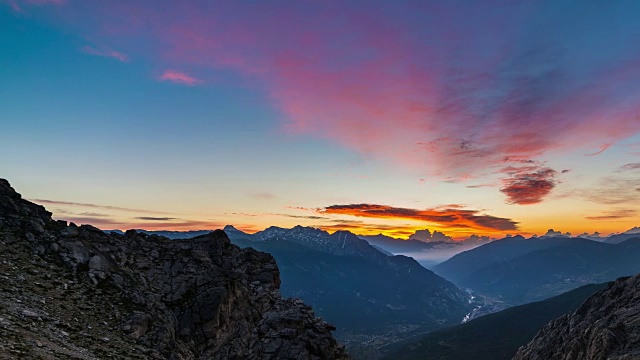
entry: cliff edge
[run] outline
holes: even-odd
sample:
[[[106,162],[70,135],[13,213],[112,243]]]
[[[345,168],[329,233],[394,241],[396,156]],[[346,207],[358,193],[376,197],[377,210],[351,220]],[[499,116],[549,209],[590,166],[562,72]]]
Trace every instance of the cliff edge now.
[[[344,349],[331,335],[332,326],[315,316],[311,308],[298,299],[283,299],[279,293],[280,279],[275,260],[268,254],[232,245],[224,232],[218,231],[188,240],[175,240],[128,231],[123,235],[107,234],[89,225],[79,226],[53,220],[46,208],[25,200],[4,179],[0,179],[0,359],[22,358],[51,359],[61,358],[93,359],[348,359]]]

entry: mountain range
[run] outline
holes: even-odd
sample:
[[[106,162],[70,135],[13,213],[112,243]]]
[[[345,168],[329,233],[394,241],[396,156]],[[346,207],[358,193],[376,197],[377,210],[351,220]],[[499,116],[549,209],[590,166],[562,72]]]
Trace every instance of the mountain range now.
[[[632,238],[636,237],[640,237],[640,227],[635,227],[631,229],[619,234],[614,234],[609,236],[603,240],[603,242],[615,244],[620,243]]]
[[[640,273],[640,238],[635,237],[617,244],[613,244],[578,238],[554,237],[533,238],[527,239],[517,236],[493,242],[459,254],[433,268],[436,273],[452,281],[459,286],[487,296],[497,297],[511,305],[515,305],[547,298],[589,283],[599,283],[614,280],[619,277]]]
[[[447,237],[443,240],[437,240],[425,241],[414,238],[410,238],[406,240],[391,237],[381,234],[370,236],[359,236],[373,246],[395,255],[405,255],[413,258],[425,267],[430,269],[435,265],[444,261],[459,253],[476,247],[489,242],[489,238],[481,238],[479,237],[467,239],[467,241],[454,241]],[[427,230],[418,230],[418,232]]]
[[[228,225],[224,230],[234,244],[270,253],[278,263],[282,281],[281,291],[284,296],[301,298],[312,306],[320,316],[338,327],[336,335],[356,357],[366,358],[372,356],[370,351],[381,345],[444,326],[459,323],[470,309],[470,296],[448,281],[421,266],[414,259],[404,256],[387,256],[351,232],[341,231],[331,234],[318,229],[298,226],[291,229],[272,227],[255,234],[246,234]]]

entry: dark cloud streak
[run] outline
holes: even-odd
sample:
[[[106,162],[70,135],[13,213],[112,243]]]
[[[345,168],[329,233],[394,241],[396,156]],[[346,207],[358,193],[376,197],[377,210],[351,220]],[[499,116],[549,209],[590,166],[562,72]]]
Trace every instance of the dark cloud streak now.
[[[39,204],[56,205],[61,205],[92,208],[130,212],[146,213],[153,214],[167,214],[162,212],[147,210],[138,209],[122,207],[103,205],[87,203],[83,203],[63,201],[59,201],[43,199],[32,199],[31,201]]]
[[[178,218],[170,217],[156,217],[143,216],[139,217],[135,217],[135,219],[139,220],[152,221],[168,221],[179,220]]]
[[[640,169],[640,163],[629,163],[620,167],[617,171],[618,172],[628,171],[632,170],[636,170]]]
[[[593,220],[616,220],[636,217],[638,213],[638,210],[628,209],[621,209],[617,210],[603,212],[602,215],[588,216],[584,219]]]

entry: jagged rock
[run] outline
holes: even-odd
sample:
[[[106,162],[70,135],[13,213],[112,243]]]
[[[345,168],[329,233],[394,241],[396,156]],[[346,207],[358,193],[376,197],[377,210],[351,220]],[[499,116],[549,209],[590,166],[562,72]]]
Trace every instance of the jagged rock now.
[[[241,249],[231,243],[223,231],[217,231],[191,239],[173,241],[163,237],[128,231],[122,235],[116,233],[106,234],[91,226],[80,226],[50,219],[52,215],[41,206],[28,202],[12,189],[6,180],[0,179],[0,359],[4,359],[5,350],[12,349],[7,357],[100,359],[108,358],[173,359],[348,359],[345,351],[332,336],[333,327],[315,316],[311,308],[298,300],[284,299],[279,295],[279,271],[272,256],[250,249]]]
[[[640,275],[627,278],[621,278],[612,283],[608,288],[595,294],[585,301],[575,313],[561,317],[551,322],[541,329],[532,341],[525,346],[520,348],[513,360],[547,360],[551,359],[564,360],[625,360],[640,359]]]

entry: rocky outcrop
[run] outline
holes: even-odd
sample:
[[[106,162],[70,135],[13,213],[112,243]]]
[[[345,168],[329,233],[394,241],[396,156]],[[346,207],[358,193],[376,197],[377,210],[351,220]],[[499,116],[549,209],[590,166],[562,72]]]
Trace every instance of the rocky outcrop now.
[[[524,347],[520,348],[513,360],[599,360],[610,359],[623,360],[640,359],[640,275],[627,278],[621,278],[612,283],[608,288],[597,293],[588,299],[572,314],[561,317],[551,322],[541,329],[532,341]]]
[[[314,315],[313,310],[298,299],[283,299],[279,293],[279,271],[272,256],[250,249],[241,249],[231,244],[224,232],[218,231],[188,240],[175,240],[128,231],[124,234],[106,234],[96,228],[51,220],[51,214],[42,207],[22,199],[5,180],[0,179],[0,358],[58,358],[97,359],[120,358],[193,359],[347,359],[344,350],[331,335],[333,327]]]

